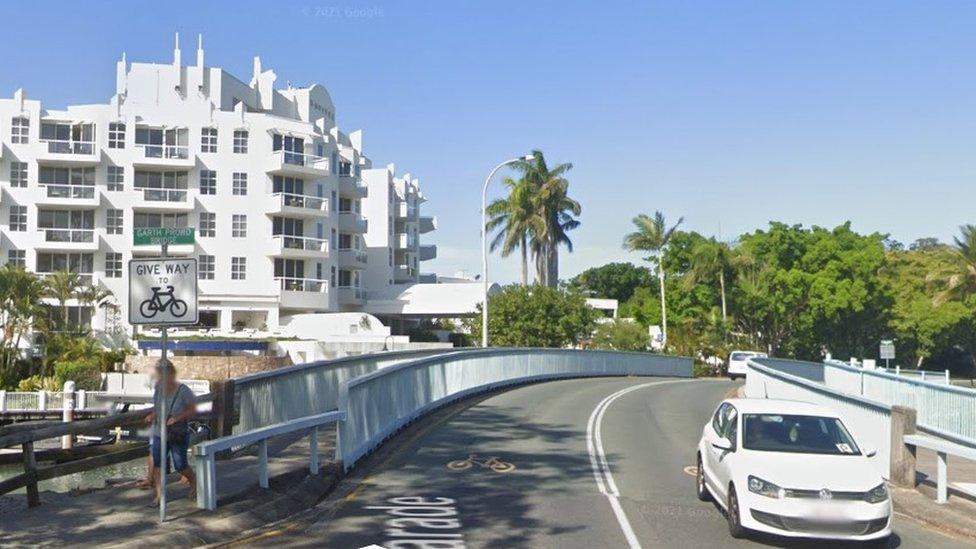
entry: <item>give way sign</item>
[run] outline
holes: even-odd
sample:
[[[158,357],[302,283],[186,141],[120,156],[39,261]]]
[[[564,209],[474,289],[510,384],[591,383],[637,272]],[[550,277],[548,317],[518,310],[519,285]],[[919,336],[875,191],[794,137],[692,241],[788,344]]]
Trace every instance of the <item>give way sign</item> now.
[[[165,259],[134,259],[129,262],[129,323],[133,325],[155,325],[160,326],[198,324],[197,271],[197,260],[193,258],[167,258]]]

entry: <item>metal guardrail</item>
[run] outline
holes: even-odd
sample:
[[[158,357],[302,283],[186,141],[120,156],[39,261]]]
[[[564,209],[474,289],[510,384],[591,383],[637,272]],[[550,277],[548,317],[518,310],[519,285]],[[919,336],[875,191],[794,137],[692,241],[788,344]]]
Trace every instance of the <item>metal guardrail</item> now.
[[[472,394],[510,385],[542,380],[577,377],[637,375],[692,377],[692,359],[640,353],[546,349],[485,349],[458,353],[451,353],[407,362],[348,380],[341,386],[339,408],[346,413],[346,420],[339,424],[339,445],[337,455],[346,470],[403,426],[431,410]]]
[[[198,444],[193,447],[194,465],[198,482],[197,507],[214,511],[217,501],[217,490],[216,457],[217,453],[229,449],[257,444],[259,448],[258,479],[259,487],[269,488],[268,467],[268,441],[273,438],[299,432],[306,432],[309,438],[309,474],[317,475],[319,470],[318,451],[318,427],[338,422],[344,419],[344,412],[334,411],[293,420]]]
[[[414,350],[408,351],[373,353],[300,364],[246,375],[234,379],[235,405],[239,419],[232,432],[240,433],[274,424],[336,410],[339,405],[339,390],[342,382],[408,360],[422,358],[437,354],[444,354],[445,350]],[[471,352],[463,350],[451,350],[451,352]]]
[[[941,437],[952,439],[965,445],[976,447],[976,390],[947,384],[908,378],[884,372],[860,369],[838,361],[827,361],[824,368],[828,386],[849,394],[857,394],[888,406],[899,405],[910,407],[917,411],[919,428]]]
[[[904,440],[905,445],[924,448],[934,451],[937,455],[937,484],[936,501],[941,504],[947,502],[948,496],[948,462],[947,458],[949,454],[976,461],[976,448],[969,447],[934,438],[921,435],[905,435]]]

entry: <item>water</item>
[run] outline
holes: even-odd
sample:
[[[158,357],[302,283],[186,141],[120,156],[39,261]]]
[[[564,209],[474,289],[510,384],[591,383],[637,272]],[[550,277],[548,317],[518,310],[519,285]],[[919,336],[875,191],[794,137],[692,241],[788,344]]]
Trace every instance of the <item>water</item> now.
[[[109,479],[140,479],[146,477],[146,458],[137,459],[82,472],[42,481],[38,483],[39,490],[63,493],[69,492],[74,489],[82,489],[101,488],[105,486],[105,481]],[[0,480],[14,476],[23,472],[23,465],[16,464],[12,465],[0,465]],[[10,493],[12,494],[25,494],[25,488]],[[45,463],[41,462],[38,467],[44,467]]]

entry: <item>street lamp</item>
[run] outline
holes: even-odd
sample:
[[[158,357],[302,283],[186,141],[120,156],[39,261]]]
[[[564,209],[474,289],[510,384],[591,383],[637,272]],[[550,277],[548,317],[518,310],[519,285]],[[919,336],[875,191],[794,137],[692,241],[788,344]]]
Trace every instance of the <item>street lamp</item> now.
[[[482,347],[488,347],[488,292],[489,288],[488,271],[488,261],[487,232],[486,228],[487,218],[486,210],[487,206],[487,192],[488,186],[495,173],[504,166],[523,161],[531,161],[536,158],[532,153],[521,157],[504,161],[493,168],[486,179],[483,187],[482,200],[482,211],[481,230],[482,242],[483,292],[482,333]]]

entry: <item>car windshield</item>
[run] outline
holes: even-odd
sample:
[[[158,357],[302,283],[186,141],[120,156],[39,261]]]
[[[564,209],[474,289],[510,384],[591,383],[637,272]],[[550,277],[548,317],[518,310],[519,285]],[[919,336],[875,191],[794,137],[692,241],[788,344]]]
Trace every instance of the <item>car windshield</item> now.
[[[755,356],[753,353],[745,353],[740,352],[736,353],[732,353],[731,360],[738,361],[742,361]]]
[[[839,419],[830,417],[802,415],[764,414],[744,414],[743,419],[743,447],[750,450],[799,453],[841,455],[860,455],[860,451],[852,437]]]

